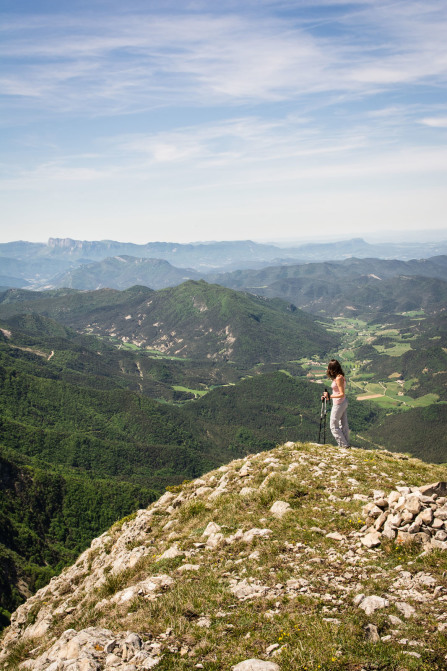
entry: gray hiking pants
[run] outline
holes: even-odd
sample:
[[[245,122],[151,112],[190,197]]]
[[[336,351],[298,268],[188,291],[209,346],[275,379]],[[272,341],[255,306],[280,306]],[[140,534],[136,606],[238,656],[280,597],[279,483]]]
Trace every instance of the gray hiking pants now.
[[[340,404],[333,404],[330,419],[330,429],[339,446],[345,447],[349,446],[349,430],[347,416],[348,401],[347,401],[346,396]]]

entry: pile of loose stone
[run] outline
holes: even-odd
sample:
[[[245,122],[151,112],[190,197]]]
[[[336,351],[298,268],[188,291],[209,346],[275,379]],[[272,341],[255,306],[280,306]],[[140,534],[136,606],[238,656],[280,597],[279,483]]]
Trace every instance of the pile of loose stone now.
[[[400,543],[412,540],[422,544],[425,549],[437,548],[447,550],[447,482],[440,482],[419,487],[399,487],[385,498],[385,492],[381,490],[373,491],[373,500],[369,502],[363,507],[362,512],[366,519],[365,525],[361,531],[365,534],[362,538],[362,543],[369,548],[379,546],[384,538]]]
[[[130,632],[125,635],[114,636],[110,630],[97,627],[91,627],[78,632],[73,629],[66,630],[58,640],[45,652],[35,659],[30,659],[21,664],[20,669],[31,669],[35,671],[81,671],[96,671],[105,668],[133,671],[137,669],[150,669],[157,665],[161,658],[159,654],[162,645],[161,641],[155,639],[144,642],[137,633]],[[158,638],[168,639],[170,631]]]

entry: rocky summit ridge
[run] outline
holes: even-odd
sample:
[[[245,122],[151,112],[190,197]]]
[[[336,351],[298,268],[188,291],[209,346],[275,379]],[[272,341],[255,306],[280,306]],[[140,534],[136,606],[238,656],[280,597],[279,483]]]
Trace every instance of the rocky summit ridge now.
[[[116,523],[87,549],[78,560],[18,608],[1,640],[0,669],[45,671],[93,671],[112,668],[121,671],[194,669],[248,671],[328,670],[363,671],[447,669],[447,467],[427,464],[402,454],[288,442],[271,451],[248,456],[168,491],[149,507]]]

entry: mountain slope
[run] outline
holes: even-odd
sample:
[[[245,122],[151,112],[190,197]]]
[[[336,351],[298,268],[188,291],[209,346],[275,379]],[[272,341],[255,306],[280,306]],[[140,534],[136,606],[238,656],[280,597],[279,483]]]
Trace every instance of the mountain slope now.
[[[78,474],[53,470],[49,465],[41,462],[40,466],[35,466],[12,450],[6,450],[0,443],[0,609],[11,612],[27,597],[44,584],[64,566],[73,562],[78,554],[88,546],[92,537],[106,529],[118,517],[130,512],[137,506],[146,505],[156,498],[153,491],[127,483],[82,476]]]
[[[237,289],[252,288],[269,285],[276,281],[302,278],[328,280],[342,280],[348,277],[361,277],[373,274],[378,276],[381,280],[401,275],[415,275],[447,280],[447,255],[440,255],[422,259],[414,259],[407,261],[396,259],[366,258],[349,258],[342,261],[327,261],[271,266],[258,270],[244,269],[231,272],[209,275],[210,279],[229,287]]]
[[[169,399],[169,387],[151,377],[150,360],[137,366],[132,353],[121,352],[91,337],[80,336],[53,320],[33,313],[11,317],[0,329],[0,630],[9,611],[55,574],[115,519],[152,500],[167,485],[192,477],[245,451],[244,445],[230,451],[223,444],[213,445],[179,409],[155,402],[143,395],[164,391]]]
[[[85,330],[103,336],[109,336],[169,355],[219,361],[234,361],[239,364],[251,366],[258,363],[296,359],[309,354],[326,352],[337,344],[337,338],[328,332],[309,315],[282,301],[262,299],[204,282],[190,281],[176,287],[153,292],[142,287],[134,287],[124,292],[104,290],[73,295],[47,295],[43,292],[28,303],[15,304],[12,300],[13,292],[6,292],[0,305],[0,317],[29,311],[45,314],[77,330]]]
[[[433,258],[407,261],[372,259],[348,259],[339,263],[326,262],[272,267],[256,271],[243,270],[217,275],[211,275],[209,279],[225,286],[267,297],[279,297],[313,313],[334,316],[346,314],[371,315],[382,312],[396,312],[422,308],[434,311],[447,300],[447,255]]]
[[[260,453],[235,462],[165,495],[149,508],[115,524],[67,569],[17,610],[3,639],[0,667],[26,668],[42,671],[60,667],[90,669],[157,669],[169,671],[197,668],[220,671],[249,659],[271,661],[258,669],[289,671],[309,669],[346,670],[442,671],[445,667],[447,621],[445,616],[447,553],[444,528],[447,509],[447,469],[384,451],[348,450],[289,442],[268,453]],[[423,532],[405,531],[399,510],[412,521],[420,512],[425,521],[417,525]],[[382,529],[383,519],[389,537],[370,528]],[[445,481],[428,489],[424,484],[436,481]],[[234,666],[239,671],[250,666]]]
[[[135,285],[142,285],[155,289],[159,289],[179,284],[192,279],[200,279],[201,275],[193,270],[176,268],[166,261],[159,259],[134,258],[130,256],[123,255],[111,258],[107,258],[99,262],[84,265],[69,272],[55,277],[51,281],[51,287],[68,287],[80,290],[94,290],[102,288],[110,288],[122,290]]]
[[[447,453],[445,437],[447,433],[447,403],[434,404],[427,407],[415,408],[400,413],[388,415],[375,425],[370,426],[362,436],[365,440],[360,444],[374,446],[378,444],[388,446],[393,445],[393,449],[398,451],[404,449],[416,457],[432,462],[441,463],[447,463]]]

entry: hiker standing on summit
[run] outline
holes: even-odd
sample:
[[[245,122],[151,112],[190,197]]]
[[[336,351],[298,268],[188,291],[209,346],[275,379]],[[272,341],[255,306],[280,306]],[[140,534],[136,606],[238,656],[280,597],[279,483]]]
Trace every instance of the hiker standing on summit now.
[[[345,393],[346,382],[343,370],[340,364],[337,360],[333,359],[328,363],[327,375],[332,381],[332,395],[325,391],[322,398],[331,399],[333,403],[330,418],[330,426],[331,432],[340,447],[350,447],[349,440],[349,430],[347,416],[347,412],[348,402]]]

